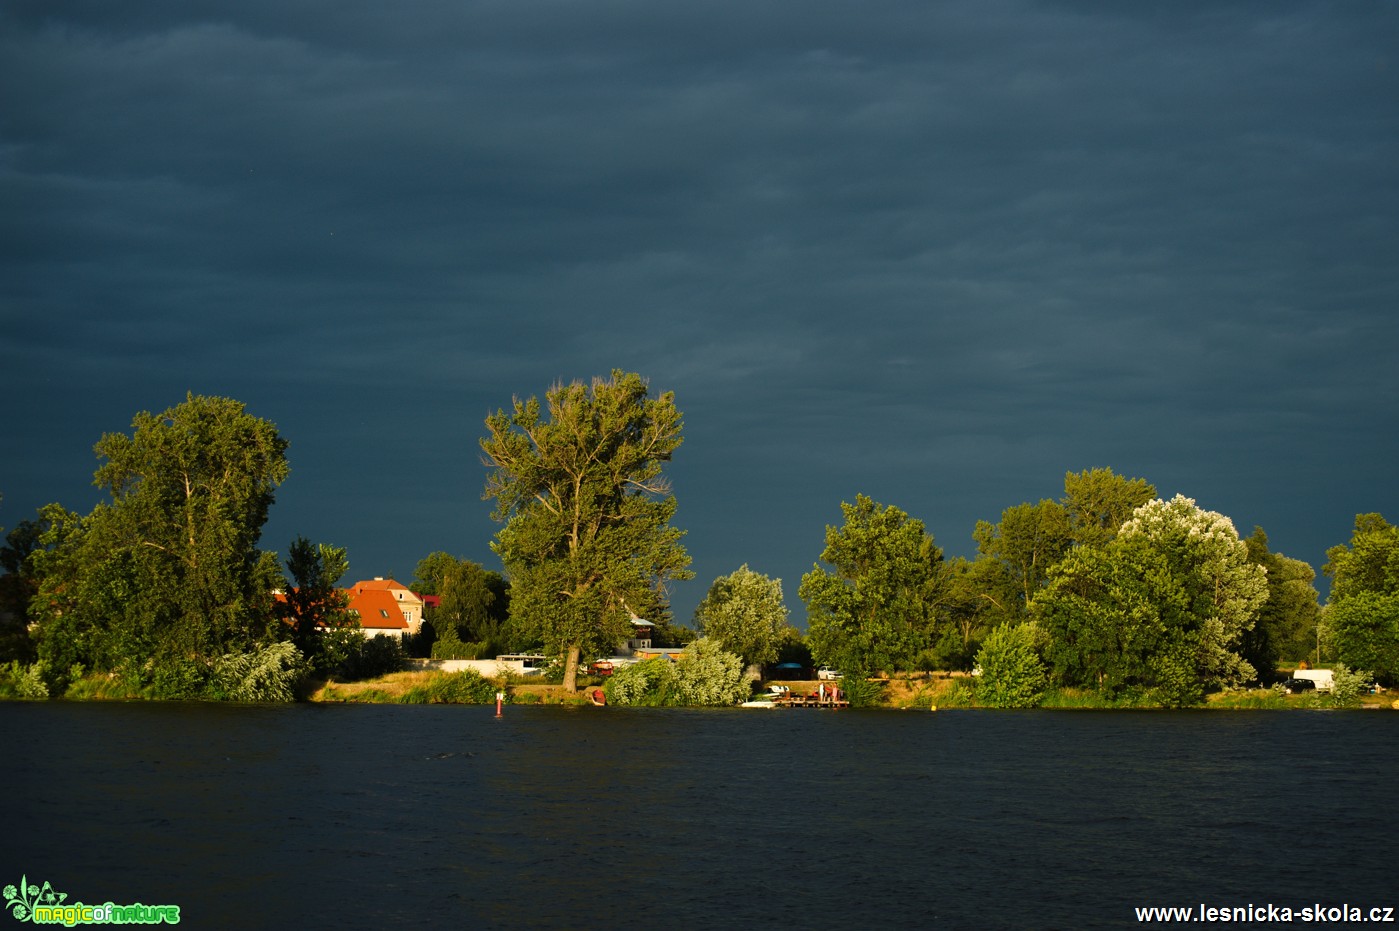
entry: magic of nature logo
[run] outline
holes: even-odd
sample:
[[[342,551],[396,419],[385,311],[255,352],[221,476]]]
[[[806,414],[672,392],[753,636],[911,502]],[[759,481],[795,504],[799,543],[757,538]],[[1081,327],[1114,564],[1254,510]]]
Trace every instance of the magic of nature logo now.
[[[31,884],[24,875],[18,885],[6,885],[3,891],[5,902],[4,907],[15,919],[36,924],[54,924],[72,927],[83,924],[177,924],[180,920],[180,907],[172,905],[118,904],[109,901],[99,905],[88,905],[81,902],[67,903],[68,894],[57,892],[47,880],[41,885]]]

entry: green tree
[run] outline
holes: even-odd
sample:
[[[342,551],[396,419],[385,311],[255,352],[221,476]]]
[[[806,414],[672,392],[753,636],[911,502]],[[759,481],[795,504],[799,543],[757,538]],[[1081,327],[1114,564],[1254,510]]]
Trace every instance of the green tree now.
[[[741,656],[746,665],[764,665],[776,661],[784,630],[788,625],[788,610],[784,604],[781,579],[773,579],[752,570],[745,564],[733,573],[717,578],[695,611],[695,619],[702,636],[718,643],[723,649]]]
[[[1018,618],[1026,617],[1029,602],[1042,586],[1049,569],[1063,557],[1071,544],[1071,530],[1068,510],[1057,501],[1043,500],[1036,504],[1023,503],[1005,510],[998,525],[979,520],[973,533],[980,555],[999,561],[1016,586],[1015,613]]]
[[[1178,641],[1184,638],[1188,600],[1178,579],[1173,576],[1165,556],[1142,537],[1075,549],[1053,569],[1047,588],[1031,603],[1036,622],[1048,635],[1046,654],[1057,682],[1064,685],[1092,687],[1111,697],[1126,692],[1148,692],[1165,683],[1176,685],[1189,676],[1179,668],[1184,650]],[[1203,695],[1203,686],[1193,682],[1170,703],[1189,704]]]
[[[411,590],[421,595],[440,595],[445,577],[455,571],[464,560],[442,551],[434,551],[419,561],[414,571],[414,578],[410,585]]]
[[[494,652],[504,652],[505,642],[508,638],[506,627],[509,610],[509,586],[501,575],[469,560],[461,559],[436,551],[419,562],[415,575],[426,582],[424,589],[439,596],[440,604],[429,612],[428,619],[440,642],[449,645],[472,643],[501,647]],[[453,648],[448,646],[433,655],[444,655]]]
[[[1077,473],[1066,473],[1064,484],[1065,492],[1062,502],[1069,520],[1073,544],[1081,546],[1103,545],[1114,538],[1118,530],[1132,515],[1135,510],[1156,497],[1155,486],[1143,479],[1118,476],[1109,468],[1096,468]]]
[[[839,667],[848,677],[864,671],[908,669],[935,634],[935,604],[939,595],[942,553],[920,522],[893,506],[885,507],[860,494],[853,505],[843,502],[844,527],[826,527],[826,545],[820,557],[835,571],[823,570],[818,563],[804,576],[798,593],[808,608],[808,640],[816,661]]]
[[[281,582],[275,554],[258,551],[257,544],[277,487],[287,476],[286,444],[271,423],[249,415],[237,400],[189,395],[184,402],[160,414],[139,413],[133,421],[133,434],[106,434],[94,447],[102,461],[94,481],[111,496],[78,522],[61,509],[54,510],[43,542],[56,548],[43,559],[37,601],[42,607],[40,653],[49,660],[82,662],[97,669],[146,668],[168,661],[205,662],[275,640],[272,592]]]
[[[1350,667],[1371,670],[1380,681],[1392,684],[1399,680],[1399,528],[1390,524],[1378,513],[1357,515],[1350,545],[1339,545],[1328,550],[1328,561],[1322,569],[1332,580],[1325,617],[1325,626],[1339,658]]]
[[[1357,514],[1350,545],[1339,545],[1329,549],[1323,571],[1332,580],[1330,601],[1334,603],[1363,592],[1378,593],[1392,595],[1399,594],[1399,527],[1389,524],[1379,513]]]
[[[1046,682],[1045,667],[1037,652],[1035,628],[1030,623],[1000,626],[986,638],[976,658],[980,671],[976,694],[980,703],[993,708],[1020,708],[1033,707],[1039,704]]]
[[[1245,540],[1249,561],[1262,567],[1266,573],[1268,597],[1259,611],[1255,626],[1243,634],[1239,653],[1254,667],[1262,681],[1272,681],[1282,660],[1304,658],[1314,642],[1319,613],[1318,592],[1314,586],[1315,572],[1307,563],[1269,551],[1267,535],[1260,526]]]
[[[290,544],[286,565],[288,575],[283,597],[276,607],[277,614],[289,627],[292,641],[305,657],[314,658],[320,651],[320,639],[325,631],[332,628],[357,627],[357,623],[347,609],[348,596],[336,586],[349,569],[346,549],[323,544],[314,544],[299,535]]]
[[[959,556],[945,563],[943,594],[940,607],[947,621],[921,665],[928,669],[972,669],[980,642],[988,632],[1003,624],[1016,622],[1020,615],[1019,593],[1022,589],[1001,561],[983,554],[973,562]]]
[[[546,395],[547,420],[538,398],[515,400],[512,412],[498,411],[486,420],[488,434],[481,443],[490,472],[483,497],[496,500],[494,518],[505,523],[492,546],[502,559],[511,582],[511,617],[524,635],[535,637],[565,657],[564,686],[575,690],[579,655],[609,651],[628,634],[631,617],[668,618],[668,582],[691,577],[680,531],[670,525],[677,505],[661,469],[681,443],[682,420],[669,391],[652,399],[642,376],[615,370],[609,379],[553,386]]]

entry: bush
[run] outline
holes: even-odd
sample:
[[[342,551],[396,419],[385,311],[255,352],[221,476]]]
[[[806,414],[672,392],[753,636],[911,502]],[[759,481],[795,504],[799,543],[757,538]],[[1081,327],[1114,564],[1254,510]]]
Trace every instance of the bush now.
[[[616,669],[603,689],[609,704],[659,706],[673,703],[673,696],[675,689],[675,674],[673,664],[665,658],[654,658]]]
[[[215,665],[210,689],[214,696],[233,701],[254,702],[289,702],[294,700],[296,688],[308,673],[309,667],[299,650],[291,642],[279,642],[250,653],[224,655]]]
[[[842,694],[852,707],[871,707],[879,704],[884,693],[884,683],[871,680],[867,671],[858,669],[845,673],[838,684]]]
[[[1336,664],[1333,668],[1333,688],[1330,694],[1321,697],[1326,706],[1340,708],[1359,706],[1361,696],[1368,693],[1373,683],[1373,678],[1369,672],[1362,670],[1351,671],[1345,664]]]
[[[365,639],[359,629],[351,627],[333,627],[318,632],[313,653],[309,658],[315,674],[324,677],[338,674],[341,668],[354,657],[363,646]]]
[[[487,641],[464,642],[458,639],[443,637],[434,642],[431,649],[431,657],[435,659],[458,659],[473,660],[482,658],[492,645]]]
[[[438,676],[425,685],[411,689],[402,696],[400,702],[417,704],[430,703],[477,704],[488,704],[494,701],[498,688],[474,670],[466,670],[458,673]]]
[[[43,663],[37,662],[26,665],[13,661],[5,666],[0,666],[0,699],[43,700],[49,698],[49,690],[44,678],[45,667]]]
[[[346,641],[338,662],[329,672],[342,681],[355,681],[377,677],[400,671],[406,666],[406,659],[398,639],[394,637],[364,637],[356,632],[351,639]]]
[[[734,705],[748,697],[751,691],[750,681],[744,676],[744,663],[740,656],[723,650],[717,641],[706,638],[701,638],[691,642],[674,667],[677,703],[698,706],[721,706]]]
[[[1037,706],[1040,702],[1047,679],[1045,667],[1035,648],[1035,629],[1029,624],[1007,625],[999,626],[987,636],[976,656],[976,661],[981,670],[977,689],[978,703],[991,708],[1024,708]]]
[[[193,660],[182,658],[166,657],[145,670],[141,677],[140,694],[147,698],[159,700],[195,700],[204,697],[210,686],[211,670],[206,666]]]

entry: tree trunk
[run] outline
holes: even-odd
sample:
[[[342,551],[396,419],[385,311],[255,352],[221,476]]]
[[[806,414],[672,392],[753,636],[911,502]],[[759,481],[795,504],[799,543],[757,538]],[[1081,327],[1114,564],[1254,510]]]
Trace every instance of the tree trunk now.
[[[577,674],[581,648],[578,643],[571,643],[568,648],[566,656],[563,686],[568,692],[575,692],[577,688]]]

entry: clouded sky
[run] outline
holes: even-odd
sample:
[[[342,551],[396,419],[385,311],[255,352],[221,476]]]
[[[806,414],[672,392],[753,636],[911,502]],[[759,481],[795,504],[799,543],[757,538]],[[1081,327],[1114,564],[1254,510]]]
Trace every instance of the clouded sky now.
[[[1361,512],[1399,513],[1399,7],[1389,3],[828,2],[596,0],[108,3],[11,0],[0,7],[0,349],[8,403],[0,455],[0,524],[11,527],[51,500],[85,512],[95,503],[93,442],[193,393],[233,396],[282,430],[292,464],[262,542],[282,552],[295,534],[348,547],[353,576],[410,575],[419,557],[440,549],[496,566],[478,442],[487,412],[562,381],[632,369],[677,397],[687,436],[670,471],[698,578],[675,591],[676,618],[687,621],[711,580],[744,564],[782,579],[795,620],[805,616],[795,592],[845,501],[862,492],[922,519],[948,554],[973,554],[972,525],[1020,502],[1061,496],[1064,472],[1104,465],[1268,531],[1273,548],[1318,567]]]

